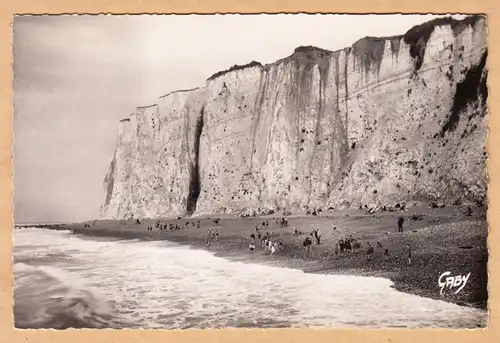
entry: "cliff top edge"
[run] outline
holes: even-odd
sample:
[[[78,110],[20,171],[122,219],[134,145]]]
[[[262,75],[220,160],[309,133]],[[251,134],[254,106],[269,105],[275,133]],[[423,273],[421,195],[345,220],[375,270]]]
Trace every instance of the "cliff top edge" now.
[[[336,50],[329,50],[313,46],[298,46],[291,55],[268,64],[263,65],[262,63],[255,61],[242,65],[235,65],[225,70],[218,71],[208,78],[207,81],[211,81],[215,79],[231,72],[258,66],[267,69],[269,66],[293,59],[294,60],[305,61],[310,59],[315,61],[319,58],[328,57],[343,51],[352,51],[357,54],[367,54],[374,44],[380,44],[389,41],[393,44],[404,39],[406,44],[410,44],[418,37],[423,36],[426,42],[436,27],[450,25],[455,34],[459,34],[462,30],[468,26],[472,26],[478,21],[487,17],[485,15],[477,14],[472,14],[460,20],[447,16],[437,18],[412,27],[404,34],[382,37],[366,36],[357,40],[350,47],[346,47]]]
[[[164,98],[174,94],[179,93],[189,92],[201,89],[202,87],[194,87],[196,88],[184,89],[172,91],[166,94],[160,96],[159,99]]]
[[[460,20],[447,16],[437,18],[412,27],[405,34],[382,37],[366,36],[357,40],[351,46],[336,50],[329,50],[313,46],[300,46],[294,49],[293,53],[286,57],[264,65],[260,62],[254,60],[246,64],[240,65],[236,64],[227,69],[219,71],[210,76],[206,81],[212,81],[222,76],[232,72],[254,67],[258,67],[267,70],[270,66],[291,60],[295,60],[301,63],[314,63],[324,58],[329,58],[334,55],[343,52],[352,52],[357,55],[373,55],[372,51],[379,52],[374,55],[383,55],[383,47],[387,41],[391,41],[391,48],[395,54],[401,40],[412,47],[410,50],[412,57],[417,57],[411,52],[417,50],[418,46],[422,44],[426,44],[436,27],[443,26],[450,26],[456,36],[469,26],[472,26],[482,19],[486,21],[486,15],[480,14],[472,14]],[[173,91],[159,97],[161,99],[177,93],[188,92],[205,88],[203,87],[197,87],[193,88]],[[141,110],[156,106],[159,104],[153,104],[146,106],[138,106],[137,110]],[[124,121],[129,118],[125,118],[120,121]]]

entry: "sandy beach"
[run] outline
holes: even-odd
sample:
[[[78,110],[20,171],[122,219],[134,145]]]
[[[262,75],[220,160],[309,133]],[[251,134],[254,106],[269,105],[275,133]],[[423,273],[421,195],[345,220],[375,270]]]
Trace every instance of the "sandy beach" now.
[[[384,277],[393,281],[397,290],[426,297],[484,309],[487,305],[487,237],[488,231],[485,208],[473,208],[473,214],[468,216],[464,207],[442,208],[410,208],[403,212],[382,212],[371,214],[364,211],[332,212],[315,215],[296,214],[288,217],[288,226],[283,228],[275,221],[276,216],[241,218],[233,216],[213,216],[201,218],[163,219],[143,219],[139,225],[135,220],[123,221],[98,221],[74,224],[44,225],[48,229],[71,230],[77,234],[93,236],[149,240],[166,240],[200,249],[211,250],[219,256],[234,260],[300,269],[307,273],[321,273]],[[269,251],[257,244],[253,253],[249,248],[256,224],[260,225],[267,220],[270,226],[261,229],[262,234],[269,230],[272,240],[283,244],[284,248],[271,255]],[[455,295],[456,289],[440,291],[437,279],[445,272],[450,272],[451,276],[471,274],[465,287]],[[360,249],[351,253],[335,254],[335,244],[342,238],[351,236],[363,245]],[[302,243],[313,229],[319,229],[321,236],[320,245],[314,241],[308,257]],[[154,226],[157,220],[170,224],[178,224],[182,229],[161,231]],[[208,229],[218,229],[220,237],[209,246],[205,246]],[[401,215],[405,216],[404,230],[401,234],[397,228],[397,218]],[[371,260],[367,261],[366,253],[368,241],[375,249]],[[407,264],[407,243],[412,247],[412,264]],[[383,255],[386,248],[389,253],[388,259]],[[221,218],[217,225],[213,222],[215,218]],[[200,228],[193,224],[200,220]],[[146,229],[150,226],[154,227],[151,232]],[[295,229],[299,231],[299,235],[294,234]]]

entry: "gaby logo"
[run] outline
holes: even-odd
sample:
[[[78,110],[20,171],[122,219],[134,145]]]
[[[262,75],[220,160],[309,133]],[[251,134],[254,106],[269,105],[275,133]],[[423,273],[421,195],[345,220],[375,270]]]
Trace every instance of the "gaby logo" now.
[[[460,292],[465,286],[471,274],[471,273],[466,274],[468,275],[464,275],[450,276],[451,272],[447,271],[442,274],[441,275],[438,280],[438,284],[441,288],[440,293],[442,295],[445,288],[451,289],[459,287],[458,288],[454,294],[456,294]]]

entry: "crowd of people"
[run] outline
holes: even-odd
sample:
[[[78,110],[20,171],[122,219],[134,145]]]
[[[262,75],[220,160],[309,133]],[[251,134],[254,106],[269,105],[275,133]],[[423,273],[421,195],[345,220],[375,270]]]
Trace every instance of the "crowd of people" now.
[[[363,248],[363,244],[351,235],[346,238],[339,238],[334,248],[334,254],[337,256],[341,256],[345,254],[357,253],[359,250]],[[306,236],[302,243],[305,250],[305,257],[310,257],[314,239],[316,245],[321,244],[321,236],[319,229],[315,228],[310,234]],[[376,251],[383,251],[383,256],[386,261],[390,259],[389,249],[385,247],[378,241],[374,247],[370,242],[366,242],[366,260],[370,262]],[[406,244],[407,258],[408,265],[411,265],[412,261],[412,250],[410,244]],[[397,220],[397,227],[398,233],[403,232],[404,217],[400,216]],[[304,234],[296,228],[294,228],[293,235],[298,236]],[[333,228],[333,233],[335,236],[337,229],[335,225]]]
[[[273,235],[272,231],[267,230],[264,234],[261,232],[261,228],[269,228],[269,223],[266,219],[261,225],[255,223],[254,232],[250,236],[251,242],[249,245],[249,249],[252,253],[257,249],[258,244],[272,255],[279,251],[284,249],[284,244],[276,239],[272,240],[272,235]]]
[[[193,227],[200,228],[201,226],[200,222],[199,220],[190,222],[191,221],[187,221],[183,224],[175,223],[168,223],[157,220],[155,223],[155,228],[161,232],[168,231],[178,231],[191,226]],[[146,227],[147,232],[148,231],[153,231],[153,226],[150,225]]]
[[[283,242],[274,237],[268,220],[263,220],[261,223],[255,224],[254,231],[250,236],[251,241],[248,246],[250,252],[255,252],[259,247],[273,255],[277,252],[282,250],[286,247]],[[363,244],[351,235],[347,237],[340,237],[334,245],[334,255],[339,256],[356,253],[360,250],[364,248]],[[168,223],[157,220],[154,227],[161,232],[166,231],[177,231],[187,227],[201,228],[200,220],[187,221],[183,223]],[[318,227],[309,232],[302,242],[306,258],[311,255],[313,245],[320,245],[322,236]],[[365,243],[366,260],[370,262],[377,251],[382,252],[382,255],[386,261],[390,259],[389,249],[377,241],[374,247],[369,241]],[[212,219],[215,228],[208,228],[205,244],[208,247],[219,241],[219,224],[220,218]],[[288,228],[288,218],[285,216],[275,218],[275,222],[281,228]],[[398,234],[403,232],[404,219],[402,215],[396,220]],[[411,247],[408,243],[406,246],[408,264],[412,264],[412,252]],[[301,236],[304,234],[295,227],[292,227],[294,236]],[[153,226],[149,225],[146,229],[148,231],[153,231]],[[334,225],[333,230],[333,235],[336,235],[337,229]]]

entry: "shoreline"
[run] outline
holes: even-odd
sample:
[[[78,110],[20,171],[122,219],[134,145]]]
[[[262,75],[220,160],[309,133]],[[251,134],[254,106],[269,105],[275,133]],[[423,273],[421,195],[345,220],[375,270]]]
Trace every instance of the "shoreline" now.
[[[200,229],[192,226],[175,231],[160,231],[154,227],[156,220],[143,220],[141,225],[129,220],[125,227],[122,220],[107,220],[75,224],[41,225],[37,227],[55,230],[70,230],[76,235],[157,241],[165,240],[182,245],[213,252],[215,256],[239,262],[298,269],[306,273],[366,276],[386,278],[393,283],[391,287],[402,292],[470,307],[487,310],[487,267],[488,253],[486,242],[488,227],[483,208],[475,208],[473,216],[464,216],[462,207],[442,209],[413,209],[405,213],[405,232],[397,233],[393,225],[400,213],[384,213],[368,214],[364,213],[336,216],[307,216],[297,215],[289,217],[289,228],[280,228],[270,216],[243,218],[222,218],[216,226],[209,217],[165,220],[159,221],[176,224],[200,221]],[[284,249],[272,256],[259,247],[253,252],[249,251],[250,236],[256,223],[262,223],[263,219],[269,221],[272,239],[284,243]],[[390,258],[385,260],[382,253],[383,249],[376,249],[371,262],[366,261],[366,249],[362,248],[357,252],[334,255],[334,245],[338,237],[347,237],[351,234],[365,246],[370,241],[375,248],[375,242],[379,242],[390,250]],[[450,271],[452,276],[471,273],[471,278],[459,294],[446,290],[443,297],[439,294],[438,278],[444,271]],[[308,234],[314,228],[319,228],[322,235],[322,244],[312,246],[311,256],[307,257],[301,243],[307,235],[293,236],[293,226]],[[220,232],[219,241],[208,247],[204,246],[208,230],[218,228]],[[408,266],[404,257],[406,242],[412,245],[412,264]],[[330,230],[333,222],[338,228],[334,231]],[[153,226],[153,231],[146,231],[147,226]],[[412,220],[414,214],[421,219]]]

